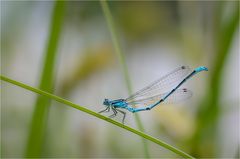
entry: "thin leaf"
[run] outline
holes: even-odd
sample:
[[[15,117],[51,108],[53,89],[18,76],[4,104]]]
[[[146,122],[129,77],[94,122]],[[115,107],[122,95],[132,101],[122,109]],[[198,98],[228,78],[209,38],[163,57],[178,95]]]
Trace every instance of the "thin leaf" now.
[[[48,92],[53,92],[54,84],[53,86],[54,80],[54,73],[57,54],[57,51],[59,39],[63,19],[64,3],[63,1],[56,1],[55,4],[52,17],[52,21],[50,25],[50,28],[48,41],[46,50],[45,57],[43,64],[43,69],[40,82],[39,88]],[[31,125],[29,131],[28,141],[26,149],[26,157],[41,157],[41,152],[46,124],[49,108],[50,104],[50,100],[42,96],[38,96],[36,100],[36,103],[32,117]]]
[[[47,92],[30,86],[24,84],[20,82],[16,81],[4,76],[0,75],[0,79],[4,81],[20,87],[36,93],[46,97],[49,98],[50,98],[58,102],[74,108],[91,115],[115,125],[133,133],[152,142],[157,144],[179,155],[185,158],[190,158],[192,159],[195,158],[186,153],[168,144],[153,137],[142,132],[125,125],[124,125],[121,123],[104,116],[91,110],[90,110],[85,107],[81,106],[71,102],[60,97]]]
[[[119,41],[118,40],[118,35],[116,29],[115,25],[114,27],[114,22],[109,8],[107,2],[104,0],[100,0],[101,5],[110,31],[111,33],[112,40],[115,50],[116,53],[119,61],[122,67],[126,84],[128,89],[128,93],[130,96],[133,92],[132,93],[132,88],[129,75],[127,66],[126,62],[125,57],[121,50]],[[138,114],[135,114],[135,120],[139,129],[140,130],[144,132],[145,131],[140,118]],[[146,140],[143,139],[143,141],[144,153],[146,158],[150,158],[148,145],[147,144]]]

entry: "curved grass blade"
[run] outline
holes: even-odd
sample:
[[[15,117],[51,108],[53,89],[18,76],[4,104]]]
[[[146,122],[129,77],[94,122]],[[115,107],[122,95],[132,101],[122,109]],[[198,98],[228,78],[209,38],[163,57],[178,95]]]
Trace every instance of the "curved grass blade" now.
[[[0,79],[4,81],[20,87],[36,93],[41,95],[52,99],[58,102],[74,108],[86,113],[113,124],[124,129],[142,137],[163,147],[185,158],[189,158],[194,159],[194,157],[168,144],[153,137],[142,132],[125,125],[124,125],[121,123],[104,116],[98,113],[88,109],[85,107],[80,106],[76,104],[62,98],[52,94],[36,88],[26,85],[17,81],[11,79],[7,77],[0,75]]]

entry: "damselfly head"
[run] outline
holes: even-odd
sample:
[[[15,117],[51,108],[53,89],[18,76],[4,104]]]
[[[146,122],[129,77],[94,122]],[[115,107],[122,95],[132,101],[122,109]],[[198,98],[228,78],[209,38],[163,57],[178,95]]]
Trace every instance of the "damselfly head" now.
[[[109,100],[108,99],[104,99],[103,105],[109,106],[110,104]]]

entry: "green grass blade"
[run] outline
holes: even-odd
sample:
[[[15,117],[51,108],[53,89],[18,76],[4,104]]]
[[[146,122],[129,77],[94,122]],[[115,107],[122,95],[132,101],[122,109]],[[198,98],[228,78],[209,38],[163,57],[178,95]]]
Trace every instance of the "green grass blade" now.
[[[128,71],[127,65],[126,63],[124,54],[122,53],[118,39],[118,37],[117,33],[116,28],[114,25],[113,19],[109,8],[107,2],[104,0],[100,0],[101,5],[110,31],[111,33],[112,40],[115,50],[116,53],[123,70],[124,76],[126,83],[128,91],[128,94],[131,95],[132,93],[132,88]],[[135,118],[135,120],[139,129],[140,130],[144,132],[144,128],[141,122],[141,120],[138,114],[134,114]],[[144,153],[146,158],[149,158],[149,149],[146,140],[143,139]]]
[[[59,40],[59,35],[60,35],[63,18],[64,2],[62,1],[56,1],[55,4],[51,21],[48,41],[46,50],[45,57],[43,64],[43,69],[40,82],[39,88],[48,92],[53,92],[54,74],[54,69],[56,61],[57,53],[57,48]],[[50,101],[49,99],[42,96],[38,96],[36,100],[36,104],[34,110],[31,123],[26,150],[26,157],[40,157],[41,153],[41,149],[43,142],[43,138],[46,126],[46,122],[48,114],[49,107],[50,105]]]
[[[87,108],[76,104],[64,99],[60,97],[47,92],[33,87],[27,85],[20,82],[16,81],[4,76],[0,75],[0,79],[4,81],[20,87],[25,89],[36,93],[43,96],[54,100],[58,102],[66,105],[79,110],[86,113],[108,122],[122,128],[150,141],[159,145],[185,158],[190,158],[192,159],[195,158],[186,153],[168,144],[153,137],[142,132],[125,125],[124,125],[121,123],[104,116],[91,110],[87,109]]]
[[[218,21],[214,29],[216,30],[216,38],[215,36],[216,44],[216,57],[214,62],[213,60],[213,66],[211,70],[211,74],[209,86],[209,90],[207,91],[206,98],[203,103],[199,106],[200,110],[199,109],[198,115],[197,130],[193,137],[192,149],[192,154],[197,155],[200,157],[213,157],[217,155],[217,148],[218,143],[217,138],[217,131],[219,116],[221,109],[219,101],[220,101],[220,97],[222,89],[221,84],[223,76],[223,70],[228,58],[230,54],[230,48],[236,32],[239,26],[239,2],[232,2],[236,3],[233,14],[229,18],[226,22],[221,25],[220,21],[221,17],[217,17]],[[202,151],[206,144],[210,145],[207,151]],[[221,8],[220,13],[216,15],[219,16],[223,14],[221,12],[223,8]]]

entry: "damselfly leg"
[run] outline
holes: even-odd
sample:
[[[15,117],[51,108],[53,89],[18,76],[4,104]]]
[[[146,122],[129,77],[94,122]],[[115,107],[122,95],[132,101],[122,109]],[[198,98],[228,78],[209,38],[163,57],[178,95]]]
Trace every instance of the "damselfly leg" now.
[[[126,113],[125,112],[114,107],[112,107],[113,113],[115,114],[110,115],[109,118],[114,118],[117,114],[119,112],[123,114],[122,124],[124,124],[125,116],[126,118]]]
[[[115,108],[113,107],[112,106],[113,114],[108,117],[110,118],[114,118],[117,114],[117,112]]]
[[[115,110],[123,114],[122,124],[124,124],[124,121],[126,116],[126,112],[125,112],[121,110],[117,109]]]
[[[111,111],[110,110],[110,106],[107,107],[107,108],[97,113],[102,113],[106,111],[107,112]]]

